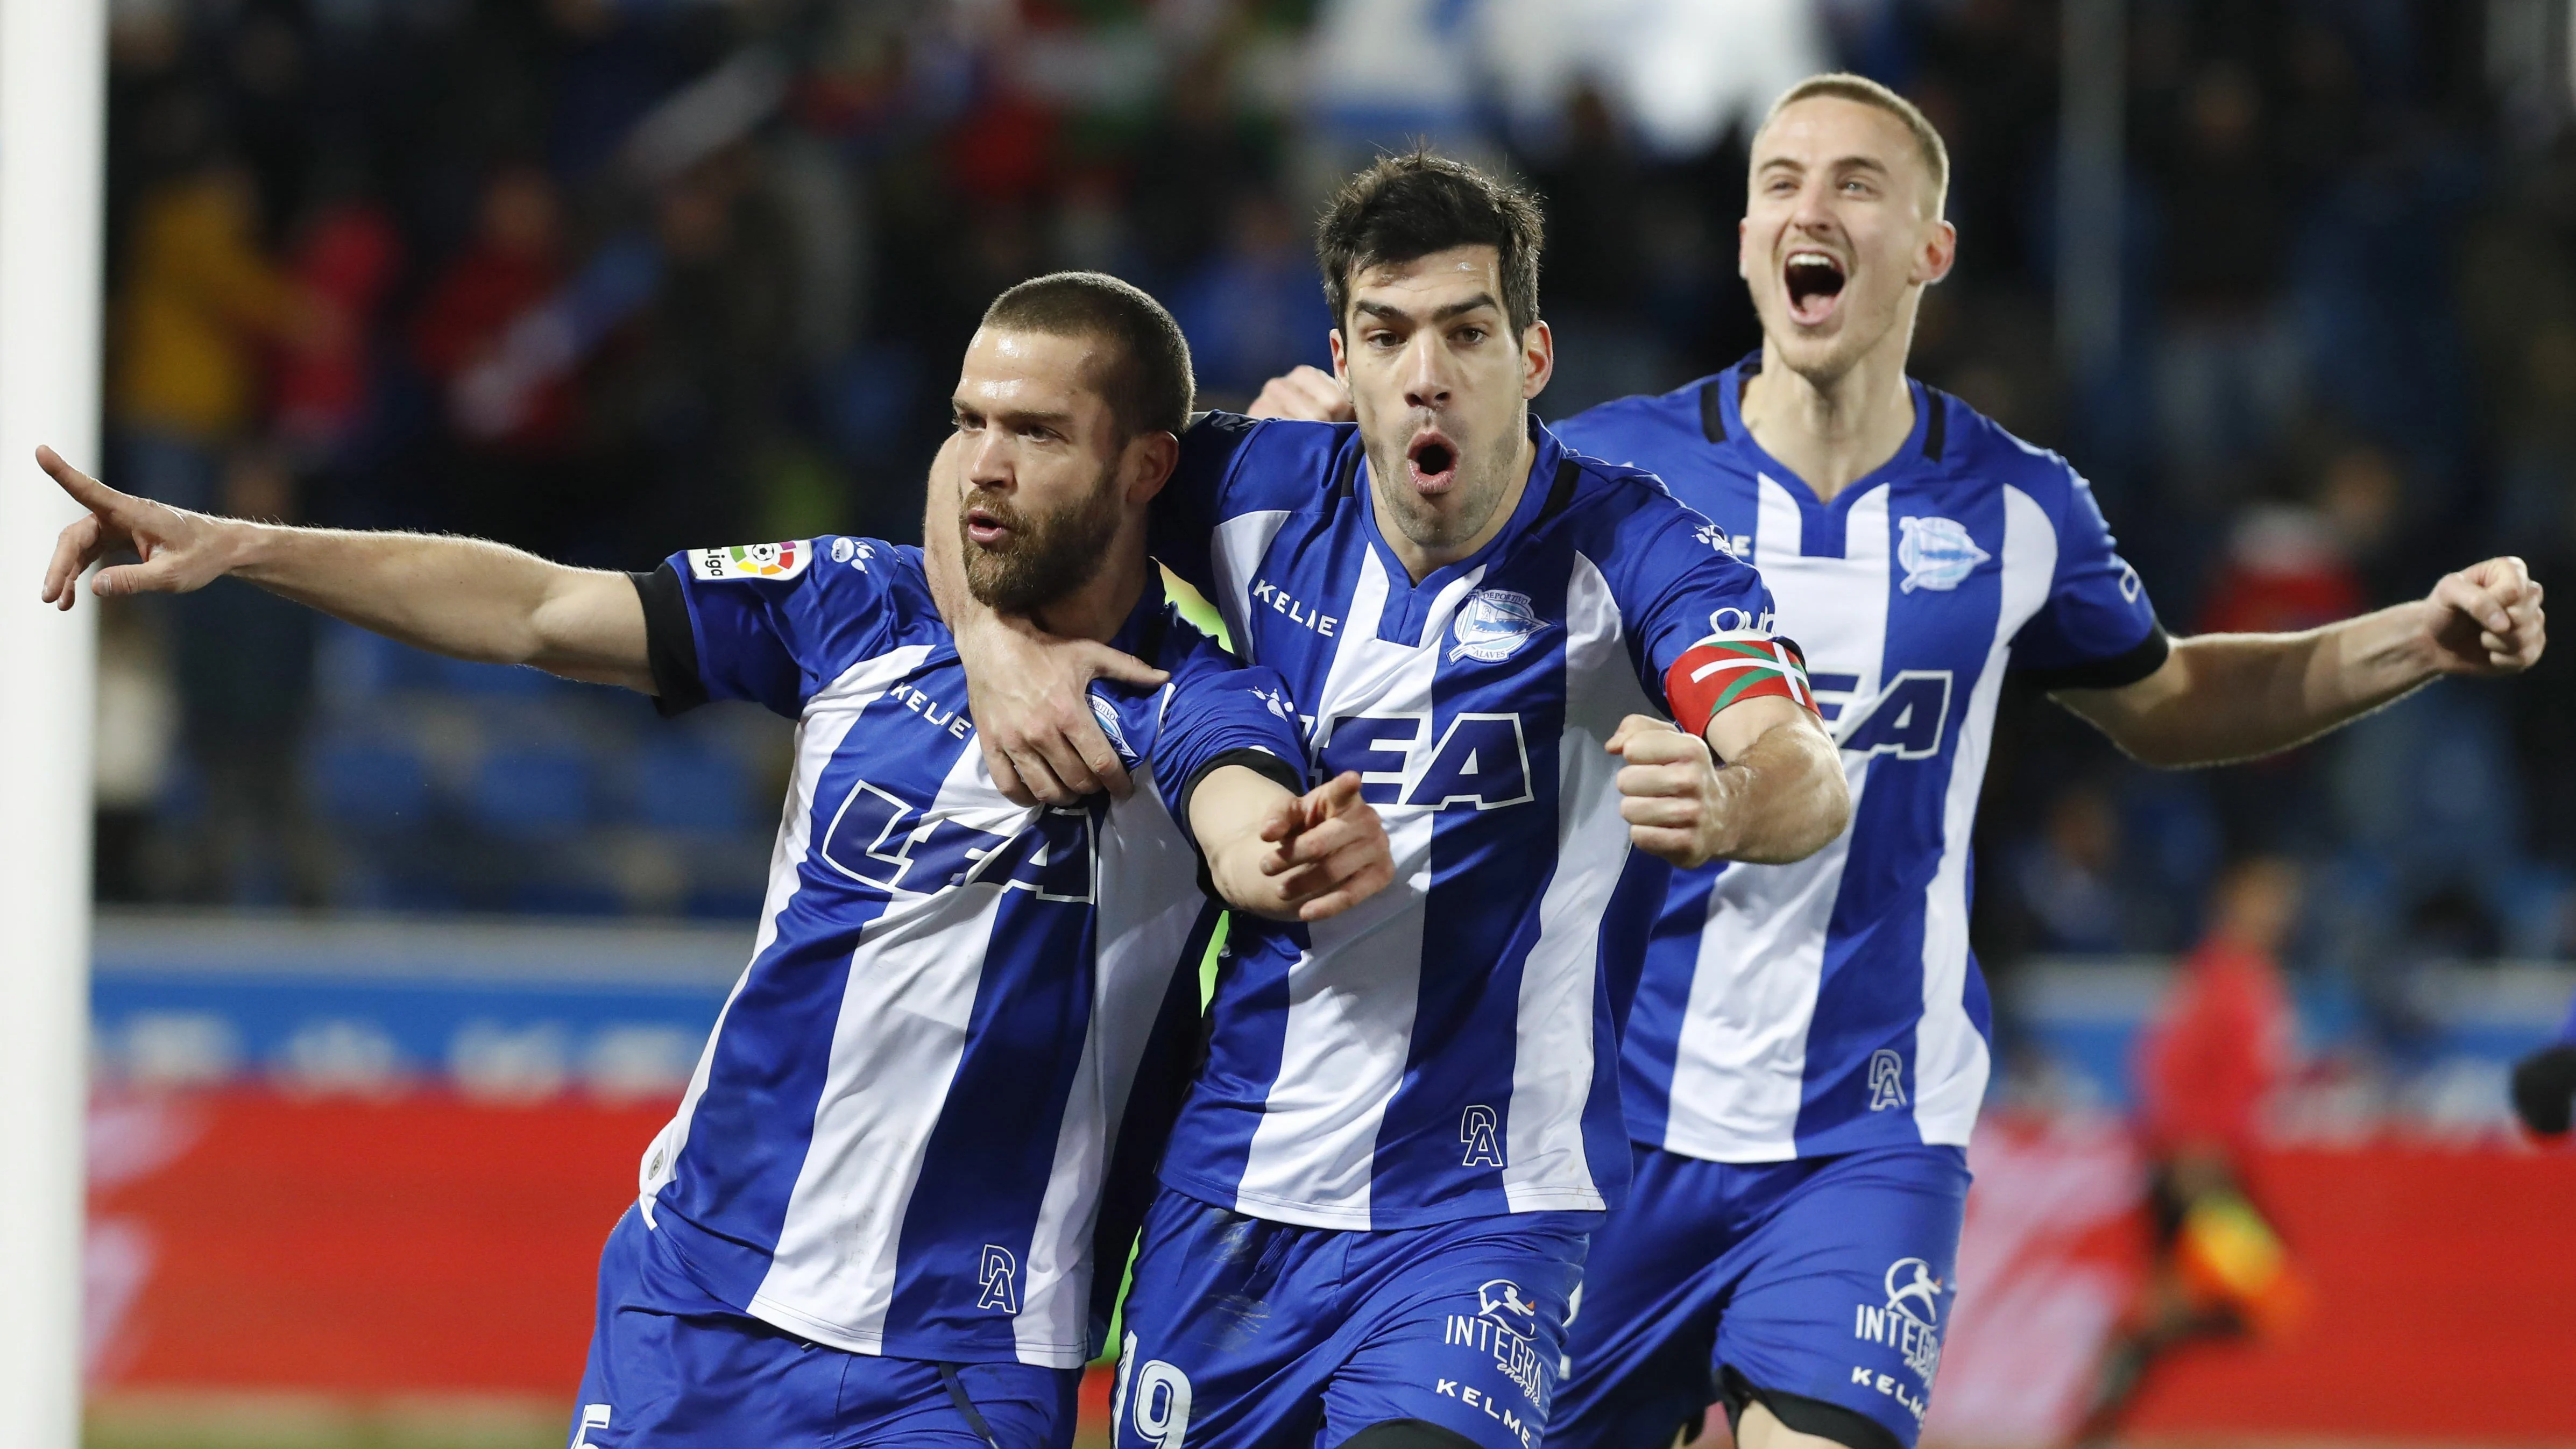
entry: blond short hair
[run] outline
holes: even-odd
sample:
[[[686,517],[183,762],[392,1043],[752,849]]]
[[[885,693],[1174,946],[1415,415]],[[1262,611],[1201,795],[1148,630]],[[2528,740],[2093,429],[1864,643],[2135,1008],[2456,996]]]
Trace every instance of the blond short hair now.
[[[1795,84],[1773,103],[1756,135],[1767,129],[1787,107],[1803,100],[1820,97],[1839,99],[1878,109],[1896,118],[1912,135],[1932,183],[1932,216],[1942,215],[1950,172],[1949,159],[1943,138],[1918,107],[1882,83],[1857,74],[1838,72],[1814,75]]]

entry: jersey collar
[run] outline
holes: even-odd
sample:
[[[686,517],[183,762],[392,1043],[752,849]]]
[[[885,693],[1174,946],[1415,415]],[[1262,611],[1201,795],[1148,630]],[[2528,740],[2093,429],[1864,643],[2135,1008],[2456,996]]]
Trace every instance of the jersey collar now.
[[[1527,427],[1536,446],[1528,479],[1506,525],[1472,555],[1436,569],[1417,584],[1382,534],[1368,489],[1364,446],[1355,429],[1351,435],[1352,456],[1345,464],[1345,477],[1354,492],[1363,535],[1387,576],[1389,593],[1377,637],[1390,642],[1418,642],[1430,607],[1457,578],[1483,568],[1507,552],[1513,542],[1545,517],[1565,507],[1560,477],[1568,457],[1566,449],[1532,412]]]
[[[1755,471],[1772,477],[1809,518],[1841,516],[1853,501],[1881,485],[1919,469],[1939,465],[1946,451],[1947,411],[1943,394],[1908,376],[1916,416],[1907,438],[1886,462],[1839,492],[1830,504],[1819,499],[1813,486],[1761,446],[1743,419],[1739,405],[1746,382],[1761,370],[1761,354],[1758,349],[1702,385],[1699,407],[1704,432],[1713,445],[1736,448]],[[1840,539],[1838,527],[1828,536]],[[1806,536],[1819,537],[1812,528]]]

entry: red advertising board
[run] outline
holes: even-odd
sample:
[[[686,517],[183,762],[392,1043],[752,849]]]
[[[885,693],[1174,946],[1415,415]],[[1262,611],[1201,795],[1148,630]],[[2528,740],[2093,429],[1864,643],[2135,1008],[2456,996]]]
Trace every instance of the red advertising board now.
[[[96,1393],[247,1390],[356,1395],[505,1395],[570,1403],[588,1337],[597,1249],[633,1192],[636,1159],[668,1110],[566,1097],[514,1108],[424,1090],[385,1100],[289,1097],[266,1087],[102,1098],[92,1112],[91,1365]],[[2576,1153],[2539,1153],[2505,1143],[2453,1149],[2387,1144],[2275,1152],[2256,1167],[2256,1187],[2316,1290],[2304,1330],[2275,1345],[2216,1344],[2183,1352],[2150,1382],[2133,1427],[2145,1434],[2269,1438],[2297,1436],[2500,1443],[2576,1442]],[[2047,1443],[2063,1435],[2087,1390],[2093,1355],[2138,1274],[2137,1164],[2118,1131],[2005,1121],[1980,1135],[1957,1319],[1950,1326],[1927,1437],[1981,1445]]]

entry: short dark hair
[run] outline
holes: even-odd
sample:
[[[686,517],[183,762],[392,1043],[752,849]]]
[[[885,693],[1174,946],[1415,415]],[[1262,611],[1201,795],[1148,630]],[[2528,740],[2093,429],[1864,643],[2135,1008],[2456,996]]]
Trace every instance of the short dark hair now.
[[[1366,267],[1405,262],[1459,246],[1488,245],[1497,248],[1505,313],[1516,337],[1538,318],[1538,277],[1544,230],[1539,201],[1531,191],[1419,146],[1403,155],[1384,155],[1340,188],[1319,223],[1317,251],[1324,286],[1337,328],[1347,320],[1353,273]]]
[[[1066,271],[1039,276],[1010,287],[995,298],[982,318],[982,326],[1106,342],[1110,345],[1090,383],[1103,396],[1122,431],[1122,441],[1144,432],[1161,431],[1178,435],[1186,428],[1194,397],[1194,379],[1188,344],[1178,324],[1161,304],[1139,288],[1102,272]]]

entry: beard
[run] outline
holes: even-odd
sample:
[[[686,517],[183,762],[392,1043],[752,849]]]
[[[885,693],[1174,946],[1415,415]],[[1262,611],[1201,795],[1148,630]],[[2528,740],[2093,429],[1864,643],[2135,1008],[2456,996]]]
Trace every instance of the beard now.
[[[1004,547],[984,547],[967,535],[964,509],[959,520],[965,579],[976,601],[1003,613],[1028,613],[1059,601],[1089,584],[1105,563],[1120,522],[1119,512],[1107,502],[1115,471],[1106,469],[1089,495],[1044,515],[1020,509],[998,498],[975,503],[1007,529]]]

